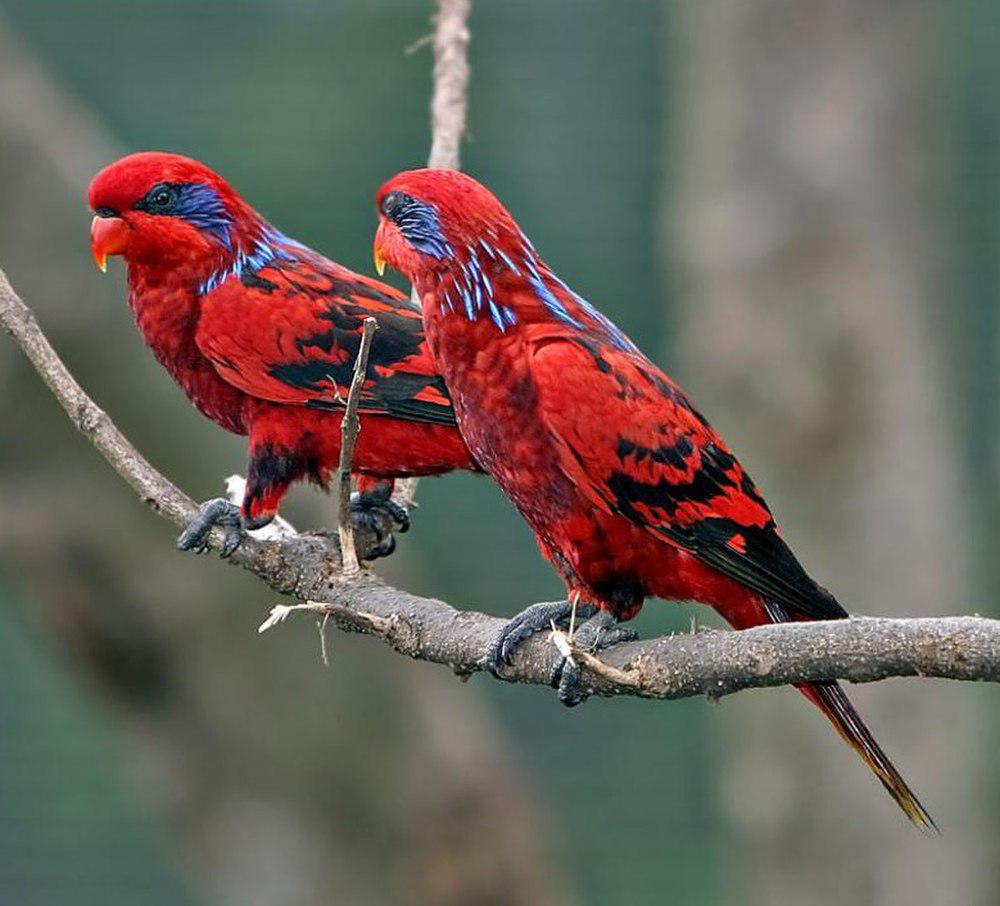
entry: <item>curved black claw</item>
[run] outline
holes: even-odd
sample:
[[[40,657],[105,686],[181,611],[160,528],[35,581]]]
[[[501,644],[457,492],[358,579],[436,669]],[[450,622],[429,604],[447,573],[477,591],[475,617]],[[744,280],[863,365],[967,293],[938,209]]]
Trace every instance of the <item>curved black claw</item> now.
[[[200,506],[197,514],[189,523],[177,540],[177,548],[198,554],[207,553],[210,549],[207,538],[213,527],[218,526],[224,530],[224,542],[219,554],[224,558],[229,557],[239,546],[243,539],[245,530],[240,508],[224,498],[216,498],[205,502]]]
[[[605,649],[621,642],[637,640],[638,635],[634,630],[619,626],[617,618],[607,610],[598,610],[596,614],[580,626],[574,635],[573,641],[575,646],[584,650],[595,652]],[[582,703],[587,697],[580,689],[580,667],[576,662],[563,657],[555,667],[550,677],[550,685],[558,689],[559,700],[568,707],[573,707]]]
[[[502,667],[510,665],[517,646],[535,633],[550,629],[553,622],[559,625],[564,624],[569,618],[572,612],[572,605],[569,600],[539,603],[530,606],[514,617],[504,626],[498,637],[489,650],[484,661],[484,667],[499,678]],[[594,611],[590,604],[580,604],[577,608],[577,615],[589,616]]]
[[[366,559],[372,560],[387,556],[394,552],[396,546],[395,533],[404,533],[410,528],[409,514],[406,507],[390,498],[389,494],[380,490],[357,492],[351,494],[349,516],[353,530],[374,534],[378,542],[375,548],[366,555]]]

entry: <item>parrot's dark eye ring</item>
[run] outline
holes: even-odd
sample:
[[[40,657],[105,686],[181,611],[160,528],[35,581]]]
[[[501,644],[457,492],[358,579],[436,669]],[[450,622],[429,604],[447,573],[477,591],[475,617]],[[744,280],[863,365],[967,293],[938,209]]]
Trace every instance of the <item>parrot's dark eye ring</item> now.
[[[153,187],[136,207],[151,214],[162,214],[170,212],[176,202],[178,193],[176,187],[169,184],[161,184]]]
[[[390,192],[383,200],[381,206],[381,211],[385,216],[390,217],[402,207],[408,197],[398,192]]]

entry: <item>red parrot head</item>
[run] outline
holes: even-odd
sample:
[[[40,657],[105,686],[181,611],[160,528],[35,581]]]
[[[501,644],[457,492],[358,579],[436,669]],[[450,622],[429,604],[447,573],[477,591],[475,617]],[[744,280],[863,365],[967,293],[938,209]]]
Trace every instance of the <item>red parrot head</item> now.
[[[387,263],[408,277],[426,303],[429,297],[449,313],[462,312],[470,322],[487,315],[502,333],[515,326],[519,319],[514,307],[502,303],[499,296],[512,297],[501,290],[513,281],[534,287],[535,296],[559,304],[549,286],[555,279],[504,206],[489,189],[460,171],[440,169],[423,169],[402,172],[383,185],[376,198],[380,221],[374,242],[374,259],[380,274]]]
[[[374,252],[376,267],[381,271],[387,264],[416,282],[422,275],[449,270],[455,263],[468,260],[467,250],[477,248],[480,254],[490,255],[483,247],[506,246],[521,235],[511,216],[492,192],[472,178],[459,171],[442,169],[419,169],[399,173],[383,185],[376,198],[380,221],[375,239]]]
[[[105,271],[107,256],[122,255],[129,264],[152,266],[175,266],[187,261],[195,266],[215,267],[249,244],[262,223],[259,217],[217,173],[195,160],[171,153],[143,152],[127,156],[111,164],[94,177],[88,192],[89,204],[95,215],[91,228],[91,250],[98,267]]]
[[[383,185],[376,198],[380,218],[374,244],[375,263],[381,274],[386,263],[407,276],[425,300],[432,298],[446,313],[457,314],[472,322],[488,317],[502,334],[527,321],[550,320],[595,332],[618,348],[634,350],[633,344],[620,330],[566,284],[547,266],[505,207],[490,190],[463,172],[439,169],[422,169],[402,172]]]

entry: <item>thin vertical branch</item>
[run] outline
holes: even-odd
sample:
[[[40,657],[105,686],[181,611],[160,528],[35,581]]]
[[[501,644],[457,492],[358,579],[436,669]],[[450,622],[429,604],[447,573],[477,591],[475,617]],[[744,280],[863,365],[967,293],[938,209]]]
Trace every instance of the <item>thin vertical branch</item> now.
[[[470,74],[468,59],[469,32],[468,21],[471,9],[471,0],[438,0],[438,10],[435,16],[433,90],[431,105],[432,144],[427,166],[434,168],[460,169],[460,145],[466,130],[468,85]],[[412,506],[419,478],[406,478],[397,483],[397,499],[406,506]],[[412,297],[415,304],[420,305],[421,301],[413,289]]]
[[[434,41],[434,90],[431,105],[432,144],[428,162],[429,167],[460,169],[460,145],[466,129],[466,111],[469,76],[468,47],[470,36],[467,23],[471,8],[471,0],[439,0]]]
[[[358,351],[341,427],[342,440],[338,470],[338,529],[342,558],[342,567],[345,574],[357,573],[360,569],[355,543],[354,534],[349,522],[349,510],[351,490],[351,476],[354,452],[361,427],[358,411],[361,391],[365,380],[372,341],[378,325],[374,318],[368,317],[364,322]]]

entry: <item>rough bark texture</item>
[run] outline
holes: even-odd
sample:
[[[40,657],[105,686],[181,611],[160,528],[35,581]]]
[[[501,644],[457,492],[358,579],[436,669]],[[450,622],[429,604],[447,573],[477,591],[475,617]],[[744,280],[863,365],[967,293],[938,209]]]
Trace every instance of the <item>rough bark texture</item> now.
[[[894,616],[941,614],[970,601],[962,553],[956,448],[941,390],[947,386],[933,326],[948,298],[936,288],[939,249],[930,158],[936,128],[926,118],[927,49],[934,44],[931,4],[769,0],[753,4],[683,4],[673,58],[681,62],[670,151],[680,161],[670,228],[681,286],[681,372],[696,401],[735,446],[775,507],[787,537],[807,565],[850,611]],[[848,781],[854,766],[821,732],[793,732],[784,701],[757,701],[740,710],[723,799],[742,836],[739,902],[982,902],[979,843],[981,813],[967,791],[974,726],[966,706],[942,687],[910,686],[856,696],[873,729],[948,831],[933,860],[909,838],[892,833],[865,785]],[[832,776],[844,795],[833,796],[821,779]],[[830,850],[814,844],[833,835]]]
[[[579,650],[589,690],[595,694],[669,698],[702,695],[717,697],[749,687],[780,685],[810,679],[841,678],[863,683],[892,676],[922,675],[967,680],[1000,681],[1000,621],[969,617],[914,620],[857,619],[849,621],[763,627],[742,633],[710,632],[618,645],[598,658]],[[447,665],[461,675],[481,670],[484,656],[505,621],[391,588],[369,572],[343,571],[337,541],[322,534],[299,534],[268,541],[247,540],[230,559],[254,573],[278,593],[320,603],[313,608],[328,614],[342,629],[374,634],[399,652],[413,658]],[[150,466],[73,379],[41,333],[32,316],[0,270],[0,323],[24,348],[73,421],[150,507],[181,526],[196,512],[194,504]],[[541,636],[524,645],[505,679],[545,685],[560,654],[549,638]]]

